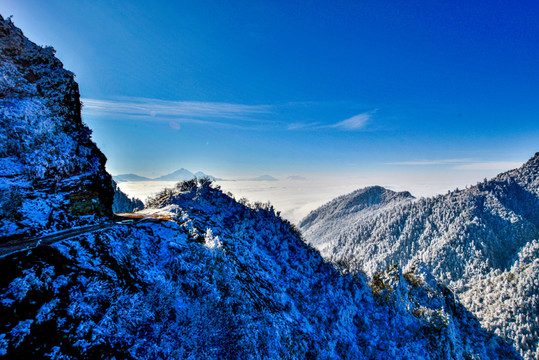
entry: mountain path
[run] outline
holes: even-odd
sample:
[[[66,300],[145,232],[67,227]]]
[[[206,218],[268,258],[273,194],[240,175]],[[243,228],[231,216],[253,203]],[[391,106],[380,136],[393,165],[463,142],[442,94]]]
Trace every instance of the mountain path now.
[[[156,216],[144,216],[133,214],[126,213],[122,214],[116,214],[113,222],[109,223],[86,226],[78,228],[65,230],[50,234],[13,240],[0,244],[0,258],[2,258],[18,252],[31,250],[40,246],[50,245],[57,242],[84,234],[90,233],[109,228],[113,226],[118,225],[138,222],[146,220],[155,221],[165,221],[170,219]]]

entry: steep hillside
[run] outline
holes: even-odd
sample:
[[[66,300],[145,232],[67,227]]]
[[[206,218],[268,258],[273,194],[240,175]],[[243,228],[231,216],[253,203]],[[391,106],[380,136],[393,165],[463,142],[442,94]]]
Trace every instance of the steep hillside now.
[[[346,195],[341,196],[318,208],[310,213],[299,223],[299,227],[305,237],[310,240],[310,244],[323,253],[330,249],[334,234],[342,229],[343,225],[348,227],[372,217],[380,212],[410,201],[415,198],[408,192],[394,192],[379,186],[374,186],[358,190]]]
[[[110,177],[105,170],[105,157],[90,139],[91,132],[81,121],[80,112],[81,106],[77,84],[72,73],[64,69],[61,62],[54,56],[54,50],[50,47],[43,48],[29,41],[9,20],[4,20],[0,15],[0,144],[0,240],[64,228],[95,221],[98,217],[110,217],[113,194]]]
[[[460,297],[464,305],[481,319],[484,326],[496,334],[505,338],[514,339],[515,345],[524,357],[530,359],[539,359],[539,353],[539,287],[539,243],[535,240],[526,245],[519,253],[517,258],[510,269],[504,271],[496,270],[487,275],[480,275],[471,283],[466,285],[461,292]]]
[[[177,189],[162,193],[154,202],[172,221],[157,223],[144,221],[131,225],[121,225],[2,259],[0,265],[3,274],[0,297],[0,353],[9,358],[119,358],[123,359],[240,358],[302,359],[306,358],[401,359],[514,359],[518,357],[512,348],[480,329],[478,321],[459,304],[449,290],[438,285],[420,264],[403,275],[398,266],[383,274],[369,288],[362,276],[342,276],[315,251],[304,244],[293,226],[277,217],[270,206],[251,208],[237,202],[209,184],[188,182]]]
[[[328,240],[321,249],[326,258],[354,270],[359,268],[371,276],[393,264],[399,264],[405,268],[409,266],[417,259],[421,259],[433,273],[439,281],[452,286],[463,298],[475,292],[464,292],[468,286],[482,278],[509,271],[514,267],[520,251],[535,239],[539,239],[539,152],[520,168],[501,174],[489,181],[485,181],[462,191],[455,191],[442,196],[410,202],[379,211],[375,211],[355,222],[343,222],[337,225],[322,218],[316,225],[318,229],[316,234],[306,227],[305,236],[307,242],[318,247],[319,239],[315,236],[323,232]],[[492,303],[484,302],[475,312],[483,321],[484,327],[493,328],[484,314],[494,311]],[[529,337],[535,348],[539,342],[539,334],[536,329]],[[515,342],[519,341],[514,332],[502,332]],[[517,309],[515,316],[525,316],[525,310]],[[515,321],[512,317],[506,320],[505,325],[510,326]],[[524,355],[528,346],[521,348],[516,344]],[[517,292],[511,296],[526,296]],[[465,298],[464,303],[469,304],[471,300]]]

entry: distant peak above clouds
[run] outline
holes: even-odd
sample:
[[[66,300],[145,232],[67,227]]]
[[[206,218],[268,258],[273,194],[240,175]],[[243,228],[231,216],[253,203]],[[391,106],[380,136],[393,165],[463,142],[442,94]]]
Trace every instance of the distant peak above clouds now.
[[[191,172],[183,168],[180,169],[175,171],[169,174],[161,176],[153,180],[160,181],[181,181],[193,179],[196,176]]]
[[[181,181],[190,180],[194,178],[200,178],[207,177],[214,181],[219,180],[223,180],[213,176],[205,174],[204,172],[200,171],[193,173],[185,168],[181,168],[171,173],[155,178],[149,178],[137,175],[138,174],[122,174],[113,176],[114,180],[118,183],[123,182],[151,181]]]
[[[127,174],[114,175],[113,178],[117,183],[124,182],[153,181],[181,181],[190,180],[194,178],[201,178],[206,177],[214,181],[224,181],[224,179],[209,175],[201,171],[194,173],[184,168],[181,168],[171,173],[155,178],[149,178],[134,174],[131,173]],[[267,174],[262,175],[250,178],[228,179],[231,181],[278,181],[279,179]],[[289,176],[287,180],[306,180],[303,176]]]

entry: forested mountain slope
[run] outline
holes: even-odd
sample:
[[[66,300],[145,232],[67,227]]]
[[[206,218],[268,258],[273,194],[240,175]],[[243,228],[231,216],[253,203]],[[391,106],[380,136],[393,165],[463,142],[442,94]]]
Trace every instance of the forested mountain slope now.
[[[539,243],[535,240],[528,243],[519,253],[511,268],[503,271],[495,270],[486,275],[480,275],[462,289],[459,297],[464,305],[481,319],[484,326],[500,336],[513,340],[516,347],[526,359],[539,359],[539,353],[538,341],[539,335]]]
[[[332,235],[331,251],[327,251],[328,258],[334,261],[346,261],[358,266],[369,274],[395,263],[405,266],[417,258],[422,259],[432,270],[438,278],[446,283],[469,279],[479,273],[486,273],[493,269],[508,269],[520,249],[528,242],[539,237],[539,153],[520,168],[499,175],[493,179],[460,191],[456,191],[433,198],[421,199],[390,208],[352,223],[342,223],[340,227],[326,226],[323,218],[317,226]],[[305,232],[307,242],[316,245],[318,239],[310,235],[308,226]],[[304,219],[300,224],[300,229],[306,228]]]
[[[410,266],[416,259],[421,259],[433,273],[439,281],[454,287],[463,298],[477,292],[464,291],[483,278],[508,271],[513,271],[518,254],[535,239],[539,239],[539,152],[520,168],[503,173],[492,179],[463,190],[458,190],[437,197],[417,200],[379,211],[372,211],[372,216],[362,216],[359,221],[343,222],[339,226],[323,219],[317,224],[317,233],[313,233],[300,222],[307,242],[317,247],[318,241],[317,234],[324,232],[329,240],[321,249],[325,258],[354,270],[358,269],[372,275],[392,264],[399,264],[404,267]],[[496,310],[492,304],[485,301],[475,313],[483,320],[483,325],[492,329],[500,327],[491,325],[485,314]],[[536,327],[529,333],[523,328],[528,343],[532,343],[532,353],[537,353],[539,332]],[[513,292],[512,297],[523,299],[530,296],[528,290]],[[536,315],[535,306],[533,314],[522,308],[515,311],[524,318]],[[515,319],[511,317],[505,325],[514,327]],[[508,337],[517,342],[519,330]],[[522,347],[516,344],[524,355],[528,350],[528,345]],[[473,300],[465,299],[466,304]],[[536,290],[537,285],[530,285]],[[537,297],[537,289],[533,296]]]
[[[395,192],[379,186],[374,186],[357,190],[349,194],[341,196],[318,208],[311,212],[300,222],[299,226],[304,236],[310,240],[310,244],[315,247],[324,254],[330,248],[335,232],[342,228],[344,223],[347,228],[372,217],[381,212],[398,205],[412,201],[415,198],[408,192]]]
[[[162,223],[142,222],[132,225],[119,225],[102,231],[2,259],[0,263],[2,274],[0,352],[10,358],[120,358],[124,359],[251,358],[458,359],[462,358],[499,359],[519,358],[513,349],[480,328],[478,321],[459,304],[449,290],[436,284],[420,264],[404,275],[399,268],[393,268],[368,286],[363,277],[342,276],[314,250],[303,243],[293,226],[277,217],[271,207],[240,204],[207,183],[191,184],[165,193],[153,203],[176,220]]]

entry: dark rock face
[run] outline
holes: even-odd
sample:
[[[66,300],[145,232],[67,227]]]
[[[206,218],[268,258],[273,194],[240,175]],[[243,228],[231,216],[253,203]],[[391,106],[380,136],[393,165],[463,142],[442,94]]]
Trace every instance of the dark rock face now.
[[[18,28],[9,19],[5,20],[0,15],[0,141],[2,145],[0,149],[0,202],[2,209],[0,216],[0,237],[14,237],[61,229],[77,224],[92,222],[99,218],[112,216],[111,208],[114,191],[111,185],[111,177],[105,170],[106,158],[90,138],[91,132],[82,122],[79,89],[72,73],[64,69],[62,64],[54,55],[54,49],[50,47],[41,47],[28,40]]]

